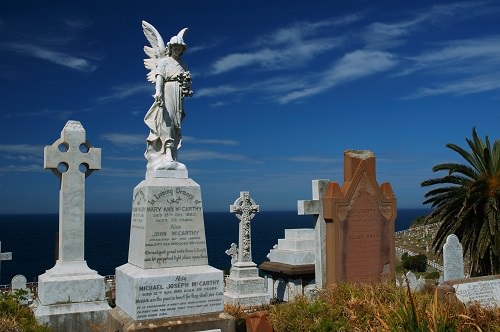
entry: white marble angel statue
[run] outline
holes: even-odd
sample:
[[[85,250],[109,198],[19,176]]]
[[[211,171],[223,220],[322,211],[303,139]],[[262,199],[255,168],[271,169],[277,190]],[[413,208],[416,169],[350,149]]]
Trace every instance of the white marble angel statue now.
[[[184,41],[184,37],[188,29],[184,28],[165,45],[161,36],[155,28],[146,21],[142,21],[143,32],[152,47],[145,46],[144,51],[150,58],[144,60],[145,67],[149,70],[147,77],[149,81],[155,84],[154,102],[143,119],[150,130],[147,140],[147,148],[145,154],[148,163],[147,167],[146,178],[154,177],[157,170],[173,170],[182,171],[186,170],[186,166],[177,161],[177,151],[181,146],[182,137],[181,132],[181,123],[185,115],[183,103],[184,97],[192,95],[191,84],[191,75],[181,57],[187,47]]]

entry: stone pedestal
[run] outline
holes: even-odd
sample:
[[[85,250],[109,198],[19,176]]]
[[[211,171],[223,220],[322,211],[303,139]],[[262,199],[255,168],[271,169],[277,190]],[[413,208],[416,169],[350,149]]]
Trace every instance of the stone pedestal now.
[[[315,252],[316,248],[315,239],[315,229],[285,229],[285,239],[278,239],[278,244],[268,253],[269,262],[263,262],[259,267],[265,274],[268,280],[268,292],[271,297],[280,301],[291,301],[296,295],[308,295],[309,290],[315,289]]]
[[[88,267],[85,261],[75,262],[62,262],[58,261],[54,267],[38,277],[38,298],[34,312],[38,322],[49,325],[54,332],[73,331],[104,331],[108,317],[109,305],[105,297],[105,284],[104,277],[99,275]]]
[[[250,262],[240,263],[235,263],[231,268],[229,277],[226,278],[226,286],[224,294],[224,303],[226,304],[239,305],[243,307],[259,306],[262,305],[269,304],[270,298],[265,289],[265,280],[258,275],[258,269],[254,263]]]
[[[110,319],[110,326],[122,326],[111,331],[136,331],[147,322],[155,321],[155,326],[170,326],[171,322],[184,321],[184,317],[210,315],[218,317],[223,311],[223,272],[208,265],[201,193],[199,185],[189,178],[151,178],[143,181],[134,189],[128,263],[116,268],[116,308]],[[219,319],[221,327],[228,322]],[[180,331],[191,330],[187,327],[180,327]]]

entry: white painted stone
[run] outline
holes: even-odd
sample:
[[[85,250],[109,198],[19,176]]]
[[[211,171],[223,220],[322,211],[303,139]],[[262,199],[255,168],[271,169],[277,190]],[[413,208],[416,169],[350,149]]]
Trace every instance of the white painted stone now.
[[[326,285],[326,222],[323,216],[323,200],[324,193],[328,186],[330,180],[326,179],[312,180],[312,200],[298,200],[298,215],[313,215],[314,219],[315,247],[315,279],[318,288],[324,288]]]
[[[268,304],[270,300],[269,296],[266,290],[267,286],[264,278],[259,277],[259,271],[252,259],[251,250],[251,229],[250,224],[251,220],[259,210],[259,206],[250,197],[249,192],[240,192],[240,197],[230,207],[230,212],[235,214],[239,221],[239,248],[233,243],[231,246],[236,257],[232,261],[232,265],[230,270],[230,274],[225,281],[226,285],[224,291],[224,303],[246,307]]]
[[[315,264],[315,251],[311,250],[307,251],[296,251],[276,249],[271,249],[271,250],[268,256],[269,260],[272,262],[294,265],[298,265]]]
[[[450,234],[447,238],[445,243],[443,247],[443,257],[444,277],[444,281],[456,279],[462,279],[465,277],[464,270],[463,251],[462,246],[458,238],[455,234]]]
[[[0,243],[0,268],[1,268],[1,262],[3,261],[12,260],[12,252],[8,252],[2,253],[1,250],[1,240]],[[0,269],[0,273],[1,273],[1,269]]]
[[[208,265],[191,266],[167,268],[144,269],[131,264],[126,264],[116,268],[116,305],[134,320],[139,320],[163,318],[219,312],[223,311],[223,272]]]
[[[141,182],[134,190],[128,262],[145,269],[184,266],[207,265],[208,261],[204,223],[200,186],[191,179],[152,178]]]
[[[192,95],[191,84],[191,75],[185,63],[182,59],[182,55],[186,47],[184,36],[188,29],[184,28],[166,44],[156,28],[146,21],[142,21],[143,32],[152,47],[145,46],[144,51],[149,58],[144,61],[145,66],[149,71],[147,78],[155,86],[154,101],[144,118],[144,122],[150,128],[145,155],[147,162],[146,180],[156,177],[169,178],[182,178],[187,179],[187,171],[186,166],[178,161],[177,152],[181,146],[182,140],[181,124],[184,117],[184,98]]]
[[[500,282],[499,278],[494,280],[488,280],[473,282],[464,283],[453,285],[455,289],[455,294],[458,299],[465,304],[468,304],[476,302],[480,304],[481,306],[489,308],[496,307],[500,307]]]
[[[269,254],[267,256],[270,261],[273,262],[295,265],[316,264],[315,255],[316,251],[314,237],[315,239],[315,230],[301,228],[303,229],[285,229],[285,239],[278,239],[278,244],[270,250]]]
[[[410,289],[410,290],[414,291],[417,287],[417,280],[416,276],[412,271],[408,271],[406,274],[405,278],[403,278],[403,283],[402,281],[403,287],[407,287],[408,284]]]
[[[70,315],[84,324],[85,317],[99,317],[103,320],[107,319],[107,313],[110,308],[105,297],[105,279],[89,268],[84,258],[85,179],[94,171],[100,169],[101,157],[101,150],[93,147],[86,139],[85,130],[79,121],[68,121],[61,133],[61,137],[50,146],[46,146],[44,150],[44,168],[49,169],[60,179],[59,240],[59,248],[58,259],[54,267],[48,270],[38,278],[38,299],[35,316],[39,322],[48,322],[53,330],[57,331],[64,329],[58,324],[66,316]],[[89,308],[98,312],[89,312],[81,311]]]
[[[240,196],[230,207],[230,212],[235,214],[236,217],[240,220],[239,227],[239,241],[237,262],[252,262],[251,243],[251,229],[250,225],[251,221],[257,212],[259,212],[259,205],[255,204],[254,200],[250,197],[249,192],[240,192]]]
[[[11,288],[13,293],[17,290],[21,290],[26,292],[26,294],[21,298],[20,303],[23,305],[25,305],[32,301],[32,296],[31,291],[27,286],[27,280],[25,276],[23,275],[16,275],[12,278],[11,283]]]

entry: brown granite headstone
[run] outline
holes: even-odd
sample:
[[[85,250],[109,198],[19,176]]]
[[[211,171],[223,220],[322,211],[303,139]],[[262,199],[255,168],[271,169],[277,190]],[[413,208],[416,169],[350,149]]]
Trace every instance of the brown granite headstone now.
[[[344,182],[341,188],[337,182],[330,182],[323,198],[323,211],[326,224],[326,274],[327,284],[342,282],[376,282],[393,278],[395,274],[395,235],[396,199],[390,183],[377,184],[376,177],[375,157],[372,152],[363,150],[346,150],[344,154]]]

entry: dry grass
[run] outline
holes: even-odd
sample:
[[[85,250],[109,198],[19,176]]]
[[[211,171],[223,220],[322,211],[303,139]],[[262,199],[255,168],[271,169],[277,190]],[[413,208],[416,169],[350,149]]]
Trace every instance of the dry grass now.
[[[450,298],[439,299],[436,291],[432,290],[419,293],[411,293],[406,289],[384,284],[337,284],[320,291],[313,300],[302,297],[298,297],[289,303],[272,306],[269,315],[269,319],[275,331],[279,332],[310,331],[466,331],[500,331],[500,308],[490,310],[476,306],[466,306],[454,299]]]

